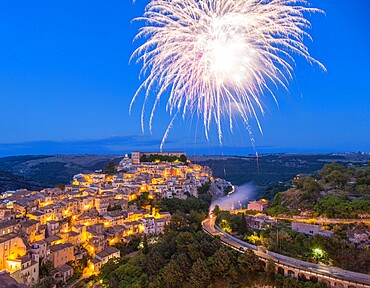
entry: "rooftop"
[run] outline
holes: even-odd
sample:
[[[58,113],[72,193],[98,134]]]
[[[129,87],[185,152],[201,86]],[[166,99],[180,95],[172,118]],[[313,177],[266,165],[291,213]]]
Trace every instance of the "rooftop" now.
[[[53,235],[55,236],[51,236],[44,239],[44,240],[49,244],[55,241],[61,240],[61,238],[57,236]]]
[[[8,272],[0,272],[0,287],[5,288],[27,288],[27,285],[19,284],[16,280],[12,278]]]
[[[24,255],[26,256],[23,256],[16,259],[19,260],[22,264],[27,262],[32,261],[32,257],[31,259],[28,255]]]
[[[112,246],[110,246],[108,247],[104,250],[96,254],[96,256],[100,258],[104,258],[109,256],[115,253],[119,252],[119,249],[116,248]]]
[[[63,273],[67,272],[71,270],[73,270],[73,268],[67,264],[65,264],[57,268],[58,271]]]
[[[32,212],[28,214],[33,215],[37,217],[40,216],[45,215],[45,213],[40,211],[34,211],[36,212]]]
[[[0,243],[3,243],[8,241],[17,237],[21,237],[18,234],[14,233],[11,233],[7,234],[0,236]]]
[[[41,223],[39,221],[31,219],[28,220],[20,223],[20,224],[22,227],[27,228],[37,224],[37,223]]]
[[[66,244],[59,244],[52,246],[50,246],[50,250],[51,252],[55,252],[68,248],[73,247],[73,244],[69,243],[64,243]]]
[[[0,222],[0,229],[7,228],[11,226],[15,226],[17,223],[17,221],[15,220],[10,220],[8,221]]]

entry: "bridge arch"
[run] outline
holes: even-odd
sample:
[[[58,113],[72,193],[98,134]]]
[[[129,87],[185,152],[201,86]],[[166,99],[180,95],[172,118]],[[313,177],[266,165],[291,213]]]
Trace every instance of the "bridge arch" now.
[[[311,276],[310,279],[311,282],[316,283],[318,282],[318,277],[314,276]]]
[[[280,267],[277,268],[277,273],[283,276],[284,276],[284,268]]]
[[[336,282],[334,284],[334,288],[344,288],[345,287],[342,283]]]
[[[261,266],[267,268],[268,264],[268,262],[260,259],[259,262]]]
[[[287,276],[293,278],[297,277],[296,276],[294,271],[292,270],[288,270],[287,272]]]
[[[330,281],[326,279],[322,279],[321,282],[323,283],[328,287],[332,287],[331,284],[331,282]]]
[[[298,273],[298,280],[302,281],[306,281],[307,279],[305,274],[303,273]]]

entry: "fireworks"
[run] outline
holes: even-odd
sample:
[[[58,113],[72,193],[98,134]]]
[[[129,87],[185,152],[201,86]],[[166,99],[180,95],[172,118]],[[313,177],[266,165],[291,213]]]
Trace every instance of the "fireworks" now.
[[[213,120],[217,124],[220,144],[222,143],[222,122],[227,121],[232,131],[234,118],[239,115],[250,132],[249,118],[255,118],[260,129],[257,112],[264,113],[261,98],[261,94],[268,93],[276,100],[273,92],[274,86],[281,86],[287,89],[286,85],[293,76],[295,62],[293,55],[303,56],[310,64],[316,64],[325,70],[324,66],[310,55],[307,47],[304,43],[305,38],[312,39],[307,31],[312,25],[304,16],[309,13],[322,11],[311,7],[306,0],[152,0],[147,6],[143,16],[136,19],[145,23],[134,39],[144,38],[145,42],[135,50],[131,58],[142,63],[141,73],[145,78],[133,98],[130,107],[141,92],[145,90],[145,98],[142,111],[141,123],[144,130],[144,111],[147,100],[151,93],[155,93],[155,100],[150,114],[149,127],[151,128],[155,109],[162,96],[168,95],[166,108],[173,117],[162,140],[161,149],[176,115],[186,116],[196,114],[202,118],[205,134],[207,138]]]

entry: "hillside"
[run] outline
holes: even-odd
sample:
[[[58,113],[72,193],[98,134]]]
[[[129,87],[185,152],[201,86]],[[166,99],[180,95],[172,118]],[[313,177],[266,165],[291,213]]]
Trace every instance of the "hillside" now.
[[[0,171],[0,192],[12,190],[22,189],[22,188],[30,190],[38,190],[43,189],[45,186],[46,188],[45,184],[34,181],[30,179],[28,179],[22,176],[17,176],[5,171]]]
[[[236,185],[240,185],[252,181],[259,186],[264,186],[281,181],[288,181],[298,174],[310,174],[319,170],[327,163],[333,162],[344,163],[365,163],[370,160],[370,155],[366,155],[355,153],[350,154],[269,154],[256,156],[254,155],[242,157],[236,156],[200,156],[190,157],[190,160],[199,164],[209,166],[212,170],[215,177],[223,178],[231,182]]]
[[[78,173],[90,173],[96,170],[102,169],[111,161],[118,163],[122,157],[117,155],[41,155],[39,156],[16,156],[0,158],[0,170],[8,172],[17,176],[22,176],[40,183],[44,186],[53,186],[59,183],[70,183],[72,176]],[[0,186],[0,190],[4,190],[5,187]],[[24,184],[28,185],[27,180]]]
[[[300,175],[293,180],[294,187],[285,192],[278,193],[275,197],[271,207],[268,211],[269,215],[289,214],[314,217],[319,216],[331,218],[370,218],[370,161],[367,166],[355,167],[352,165],[346,166],[335,163],[327,164],[316,174],[311,177],[304,175]]]

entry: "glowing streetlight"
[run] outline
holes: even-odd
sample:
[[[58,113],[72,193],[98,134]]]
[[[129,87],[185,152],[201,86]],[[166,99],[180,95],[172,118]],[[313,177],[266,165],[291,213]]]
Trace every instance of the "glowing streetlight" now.
[[[318,263],[322,257],[323,259],[323,257],[325,253],[325,251],[319,248],[313,248],[312,251],[313,256],[317,259]]]

